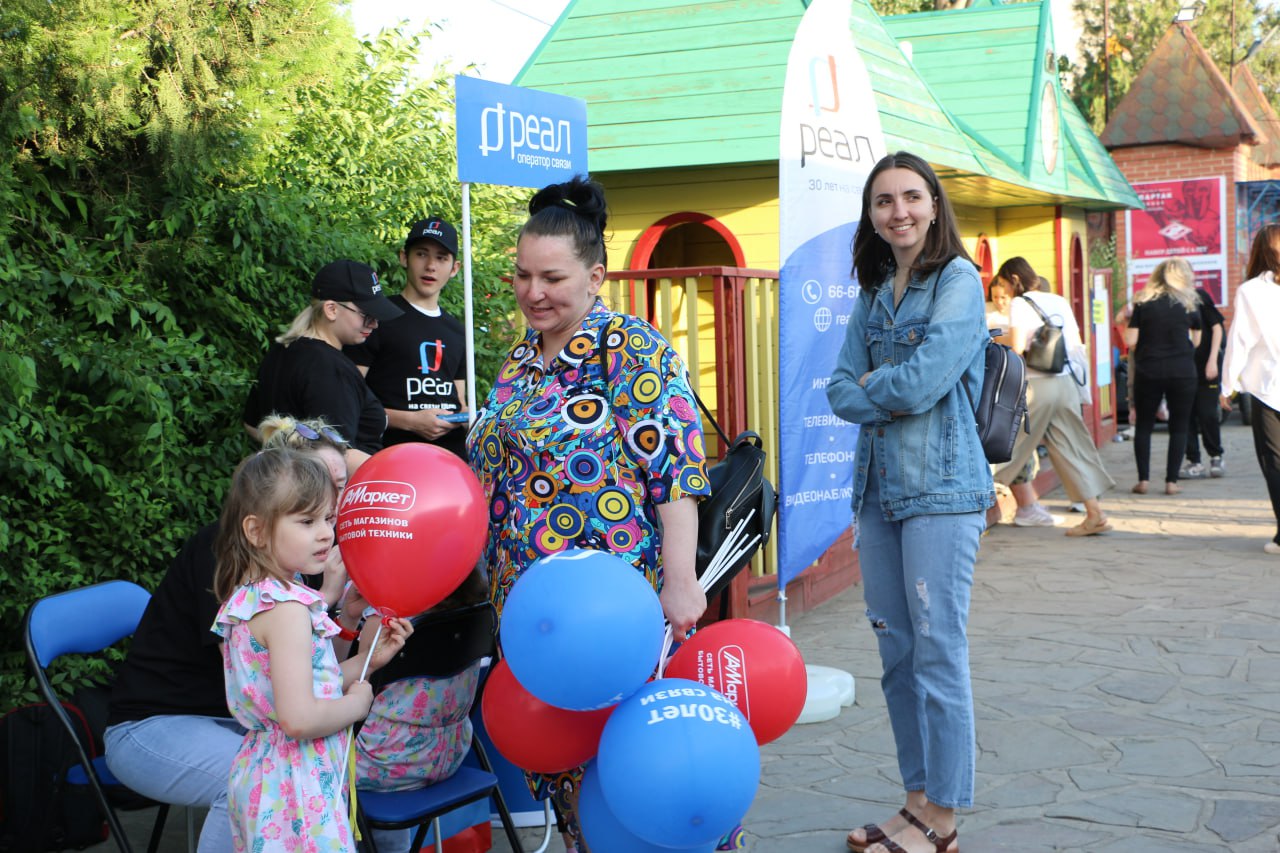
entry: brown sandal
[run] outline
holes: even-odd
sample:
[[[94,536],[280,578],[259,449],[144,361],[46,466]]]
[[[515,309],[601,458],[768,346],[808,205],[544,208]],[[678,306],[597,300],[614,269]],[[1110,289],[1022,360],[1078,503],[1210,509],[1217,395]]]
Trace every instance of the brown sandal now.
[[[846,842],[848,849],[854,853],[864,853],[868,847],[887,841],[888,837],[878,824],[865,824],[862,828],[866,834],[865,840],[861,842],[852,839],[851,835],[847,835]],[[905,807],[899,810],[899,815],[910,822],[915,818]]]
[[[924,835],[925,839],[934,845],[935,853],[959,853],[957,830],[953,830],[950,834],[944,837],[940,837],[935,830],[927,826],[914,815],[904,808],[901,813],[907,821]],[[907,853],[907,851],[895,842],[889,839],[885,839],[879,842],[889,853]],[[956,846],[952,847],[953,842]]]

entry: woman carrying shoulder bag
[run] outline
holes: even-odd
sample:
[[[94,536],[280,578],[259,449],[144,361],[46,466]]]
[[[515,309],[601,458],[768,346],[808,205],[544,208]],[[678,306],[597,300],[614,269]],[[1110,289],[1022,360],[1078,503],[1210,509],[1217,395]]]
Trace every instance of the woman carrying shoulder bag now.
[[[1072,503],[1082,503],[1087,515],[1082,523],[1065,531],[1066,535],[1075,537],[1096,535],[1113,529],[1100,504],[1100,494],[1116,485],[1103,464],[1081,415],[1079,385],[1072,374],[1072,359],[1068,358],[1057,373],[1048,373],[1028,366],[1028,428],[1018,435],[1011,459],[995,473],[996,481],[1010,486],[1042,443],[1048,449],[1050,461]],[[1078,326],[1066,300],[1055,294],[1039,291],[1039,278],[1025,257],[1013,257],[1001,264],[995,279],[1006,283],[1016,295],[1011,304],[1010,344],[1015,351],[1026,353],[1029,343],[1048,319],[1060,328],[1067,352],[1083,353],[1083,346]]]

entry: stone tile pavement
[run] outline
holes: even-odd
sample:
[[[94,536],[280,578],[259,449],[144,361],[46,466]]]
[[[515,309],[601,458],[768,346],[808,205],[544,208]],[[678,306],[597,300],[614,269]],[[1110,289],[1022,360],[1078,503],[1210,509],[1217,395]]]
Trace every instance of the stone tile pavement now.
[[[1135,478],[1131,443],[1108,444],[1101,453],[1118,486],[1102,500],[1117,529],[1099,538],[1070,539],[1060,529],[996,527],[984,539],[974,586],[970,634],[979,751],[975,808],[961,814],[960,833],[964,853],[1087,851],[1091,853],[1277,853],[1280,849],[1280,559],[1261,552],[1272,531],[1270,509],[1247,429],[1233,419],[1225,428],[1227,477],[1185,482],[1181,496],[1130,494]],[[857,702],[832,721],[796,727],[763,750],[762,786],[745,821],[752,853],[837,853],[849,827],[888,816],[901,805],[900,783],[882,694],[874,638],[863,618],[859,587],[792,621],[793,637],[810,663],[849,669],[857,679]],[[182,811],[177,810],[163,851],[184,851]],[[1043,498],[1052,511],[1074,521],[1060,490]],[[1162,470],[1166,436],[1156,433],[1152,470]],[[145,845],[146,826],[135,822],[131,833],[138,847]],[[498,831],[494,851],[510,850]],[[537,834],[524,830],[531,851]]]

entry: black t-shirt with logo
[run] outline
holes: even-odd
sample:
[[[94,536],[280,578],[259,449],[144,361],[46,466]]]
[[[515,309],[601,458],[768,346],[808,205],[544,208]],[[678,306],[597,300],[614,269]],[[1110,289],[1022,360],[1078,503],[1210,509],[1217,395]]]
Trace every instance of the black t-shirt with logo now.
[[[374,394],[388,410],[415,411],[425,409],[462,410],[455,381],[466,379],[465,331],[462,323],[455,317],[442,310],[439,316],[428,315],[410,303],[402,295],[389,297],[404,312],[402,316],[380,324],[362,345],[346,348],[345,353],[358,365],[367,366],[366,382]],[[464,426],[450,431],[434,443],[465,459],[465,442],[466,430]],[[413,433],[388,427],[383,438],[385,445],[425,440]]]

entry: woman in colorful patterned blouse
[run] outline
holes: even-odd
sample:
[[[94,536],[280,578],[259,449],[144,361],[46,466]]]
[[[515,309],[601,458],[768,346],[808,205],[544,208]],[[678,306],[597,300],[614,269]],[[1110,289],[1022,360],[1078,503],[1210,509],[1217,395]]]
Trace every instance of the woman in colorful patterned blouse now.
[[[611,551],[634,565],[654,586],[677,638],[684,637],[707,607],[695,575],[697,520],[696,497],[709,493],[701,426],[683,361],[658,332],[641,319],[608,310],[597,297],[605,276],[605,199],[600,185],[581,177],[540,190],[529,203],[530,217],[519,233],[513,290],[529,328],[509,354],[468,440],[470,458],[486,492],[490,510],[489,538],[485,553],[493,600],[500,616],[505,598],[522,572],[541,557],[574,547]],[[578,772],[532,779],[540,799],[552,795],[573,836]]]

